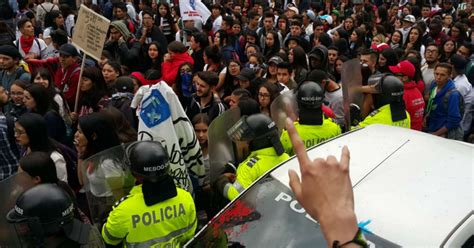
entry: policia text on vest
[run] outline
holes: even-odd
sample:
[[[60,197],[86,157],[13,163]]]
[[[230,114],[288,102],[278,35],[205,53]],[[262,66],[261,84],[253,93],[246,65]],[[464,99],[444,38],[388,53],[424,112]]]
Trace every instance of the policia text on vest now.
[[[131,218],[132,223],[132,227],[135,228],[137,227],[137,224],[141,223],[145,226],[162,222],[173,219],[174,218],[179,217],[186,214],[185,208],[184,208],[183,204],[178,204],[180,205],[167,206],[164,208],[160,208],[160,210],[153,211],[149,212],[144,212],[141,216],[139,215],[132,215]]]

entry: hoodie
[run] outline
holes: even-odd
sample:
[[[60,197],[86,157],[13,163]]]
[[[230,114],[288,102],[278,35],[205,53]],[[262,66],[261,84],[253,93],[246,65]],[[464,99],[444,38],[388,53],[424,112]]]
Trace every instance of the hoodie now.
[[[417,89],[417,85],[414,80],[404,84],[404,90],[403,99],[405,103],[406,110],[410,116],[410,123],[411,129],[421,131],[422,129],[423,118],[425,105],[423,97],[419,90]]]
[[[318,45],[314,47],[309,54],[310,70],[319,69],[325,71],[329,71],[328,60],[328,52],[327,48],[321,45]],[[314,68],[313,67],[311,64],[311,58],[318,58],[321,62],[319,66]]]
[[[429,113],[427,125],[428,124],[427,132],[434,132],[438,130],[443,127],[445,127],[449,130],[451,130],[459,127],[462,117],[460,110],[460,105],[461,97],[459,91],[453,91],[450,95],[447,106],[445,106],[444,101],[444,97],[447,92],[455,89],[454,81],[450,80],[441,90],[442,91],[437,92],[432,101],[432,106],[428,109]],[[437,84],[433,84],[431,90],[434,90]]]
[[[171,61],[166,61],[162,63],[162,80],[166,82],[168,85],[172,86],[175,82],[176,76],[177,78],[179,68],[183,63],[188,62],[194,65],[194,61],[192,57],[186,52],[181,54],[175,53]]]

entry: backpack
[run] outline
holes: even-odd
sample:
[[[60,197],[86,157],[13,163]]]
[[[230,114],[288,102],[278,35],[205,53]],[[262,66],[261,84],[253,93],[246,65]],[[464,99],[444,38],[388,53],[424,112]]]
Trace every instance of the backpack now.
[[[448,110],[449,103],[449,99],[451,95],[453,92],[457,92],[458,93],[460,98],[459,101],[459,106],[461,117],[463,117],[465,108],[464,100],[462,95],[457,89],[453,88],[449,90],[448,90],[443,97],[443,103],[445,110]]]
[[[40,52],[39,57],[42,58],[42,51],[41,47],[42,48],[40,44],[38,39],[36,38],[34,38],[34,42],[36,43],[38,47]],[[19,48],[19,41],[18,39],[14,41],[14,45],[18,48]]]
[[[78,192],[81,188],[81,186],[79,182],[77,170],[77,158],[78,160],[77,154],[75,151],[65,145],[61,144],[62,143],[57,143],[57,147],[59,151],[64,158],[66,163],[67,174],[68,180],[68,185],[76,192]]]
[[[9,20],[14,18],[15,17],[15,13],[10,5],[8,0],[0,0],[0,20]]]

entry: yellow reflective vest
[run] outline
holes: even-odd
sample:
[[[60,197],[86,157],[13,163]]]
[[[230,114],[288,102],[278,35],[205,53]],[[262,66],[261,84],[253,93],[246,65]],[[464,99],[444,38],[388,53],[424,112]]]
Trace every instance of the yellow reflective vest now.
[[[393,122],[392,120],[392,116],[390,106],[391,105],[387,104],[375,110],[366,117],[363,121],[358,124],[358,126],[363,127],[373,124],[382,124],[401,127],[407,128],[411,128],[410,121],[410,117],[409,113],[405,111],[406,113],[407,118],[399,121]]]
[[[278,155],[273,147],[265,148],[251,152],[247,159],[240,163],[237,169],[237,177],[235,183],[227,183],[224,188],[223,192],[225,197],[232,200],[238,196],[243,190],[247,188],[256,180],[266,172],[282,162],[286,161],[289,157],[289,155],[285,153]]]
[[[338,135],[342,133],[340,126],[335,123],[329,119],[324,119],[322,125],[302,125],[297,122],[294,123],[294,125],[304,143],[306,148],[311,147]],[[285,152],[290,155],[294,155],[293,147],[287,131],[288,130],[284,130],[281,135],[280,139],[284,148]]]
[[[194,236],[197,227],[196,212],[193,198],[190,193],[177,187],[177,196],[150,206],[145,205],[144,197],[140,185],[134,187],[129,195],[115,205],[102,229],[102,237],[107,244],[116,245],[123,241],[125,247],[181,247]]]

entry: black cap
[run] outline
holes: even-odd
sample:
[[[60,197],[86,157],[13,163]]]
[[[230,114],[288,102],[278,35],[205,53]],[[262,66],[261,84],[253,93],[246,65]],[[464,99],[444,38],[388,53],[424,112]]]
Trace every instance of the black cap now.
[[[77,49],[71,44],[64,44],[59,48],[59,52],[61,55],[72,56],[74,57],[79,56],[79,53]]]
[[[1,46],[0,47],[0,55],[3,55],[8,56],[14,59],[21,59],[22,57],[19,51],[15,46],[11,45],[3,45]]]
[[[130,77],[126,76],[122,76],[116,79],[115,88],[116,88],[118,92],[128,92],[133,93],[134,91],[134,86],[133,81]]]
[[[256,76],[255,71],[249,68],[243,68],[240,73],[237,77],[237,79],[244,81],[252,81]]]
[[[465,70],[468,63],[468,60],[463,56],[457,54],[453,54],[450,59],[450,61],[454,68],[456,72],[460,73],[464,73]]]

